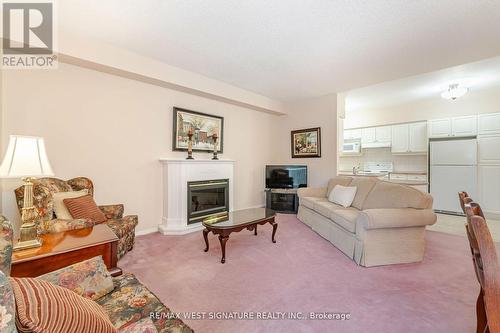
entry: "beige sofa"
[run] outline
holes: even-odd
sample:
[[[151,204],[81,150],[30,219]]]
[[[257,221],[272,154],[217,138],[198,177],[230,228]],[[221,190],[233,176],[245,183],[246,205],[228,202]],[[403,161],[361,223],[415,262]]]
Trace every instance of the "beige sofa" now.
[[[329,241],[358,264],[366,267],[392,264],[416,262],[423,260],[425,245],[424,233],[426,225],[433,225],[437,220],[432,208],[433,199],[430,195],[408,186],[382,181],[372,177],[360,177],[338,176],[330,180],[326,188],[302,188],[298,190],[299,202],[298,219],[310,227],[320,235]],[[327,200],[328,195],[335,185],[356,186],[357,192],[351,207],[345,208]]]

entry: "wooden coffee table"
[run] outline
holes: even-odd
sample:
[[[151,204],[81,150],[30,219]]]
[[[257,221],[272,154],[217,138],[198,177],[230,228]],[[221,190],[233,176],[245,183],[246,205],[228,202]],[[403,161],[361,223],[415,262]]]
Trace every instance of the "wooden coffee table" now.
[[[205,253],[209,250],[208,234],[211,232],[218,236],[221,246],[222,254],[221,263],[225,263],[225,246],[230,234],[233,232],[238,232],[244,229],[251,231],[254,231],[254,235],[257,235],[257,225],[262,225],[267,223],[271,224],[273,228],[272,235],[272,242],[276,244],[275,237],[276,231],[278,226],[275,221],[275,212],[272,210],[264,208],[256,208],[252,209],[241,210],[228,213],[227,219],[219,220],[212,218],[205,219],[202,223],[205,228],[203,231],[203,236],[206,244]]]
[[[90,228],[81,229],[49,234],[41,235],[42,243],[41,247],[22,250],[13,252],[12,259],[11,277],[35,277],[96,256],[102,255],[104,262],[112,276],[117,276],[122,274],[122,270],[117,267],[117,252],[118,238],[110,228],[104,224],[100,224]]]

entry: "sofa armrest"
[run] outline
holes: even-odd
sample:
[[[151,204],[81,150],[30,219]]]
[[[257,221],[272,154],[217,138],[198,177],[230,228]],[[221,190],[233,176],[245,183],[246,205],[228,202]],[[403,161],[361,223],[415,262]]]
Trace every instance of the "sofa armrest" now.
[[[297,190],[297,194],[299,198],[302,197],[326,197],[327,192],[327,188],[326,187],[320,188],[304,187],[306,188],[300,188]]]
[[[430,209],[400,208],[402,209],[369,209],[361,212],[356,222],[358,226],[362,226],[365,230],[374,229],[407,227],[417,227],[421,226],[432,225],[436,222],[437,218],[436,214]]]
[[[123,217],[124,209],[124,205],[122,204],[114,204],[112,205],[101,205],[100,204],[99,209],[103,212],[107,219],[120,219]]]
[[[89,219],[55,219],[47,221],[41,221],[39,228],[39,232],[42,234],[55,233],[62,232],[70,230],[74,230],[92,227],[96,224]]]

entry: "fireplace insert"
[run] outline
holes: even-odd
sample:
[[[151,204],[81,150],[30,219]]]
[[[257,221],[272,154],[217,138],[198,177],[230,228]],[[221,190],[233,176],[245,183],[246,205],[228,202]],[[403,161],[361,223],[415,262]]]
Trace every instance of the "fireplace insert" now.
[[[188,189],[187,208],[188,224],[198,223],[207,218],[212,217],[225,217],[229,211],[229,179],[216,179],[218,180],[198,181],[191,181],[187,183]]]

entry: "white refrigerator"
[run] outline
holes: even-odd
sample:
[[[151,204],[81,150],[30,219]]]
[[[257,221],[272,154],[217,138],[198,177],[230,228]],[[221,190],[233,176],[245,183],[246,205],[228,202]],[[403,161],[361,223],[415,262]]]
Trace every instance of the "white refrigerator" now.
[[[446,213],[457,214],[463,214],[458,199],[458,192],[463,191],[468,192],[471,197],[476,197],[478,184],[477,169],[477,141],[475,138],[465,139],[437,140],[430,142],[430,151],[429,155],[430,161],[430,192],[434,199],[434,210]]]

